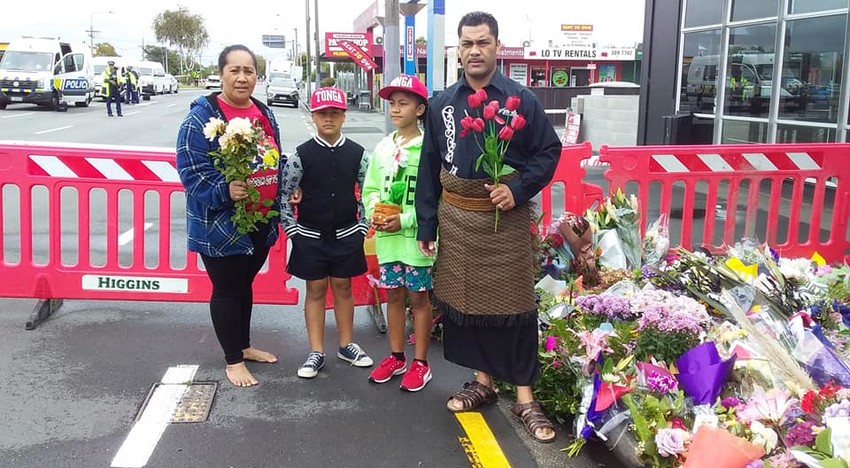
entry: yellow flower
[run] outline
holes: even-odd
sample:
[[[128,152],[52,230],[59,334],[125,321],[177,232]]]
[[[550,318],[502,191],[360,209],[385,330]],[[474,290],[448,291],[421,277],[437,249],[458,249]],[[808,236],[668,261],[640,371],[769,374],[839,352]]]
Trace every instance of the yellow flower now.
[[[273,148],[268,148],[263,156],[263,163],[266,168],[272,168],[276,167],[279,159],[279,154],[277,150]]]

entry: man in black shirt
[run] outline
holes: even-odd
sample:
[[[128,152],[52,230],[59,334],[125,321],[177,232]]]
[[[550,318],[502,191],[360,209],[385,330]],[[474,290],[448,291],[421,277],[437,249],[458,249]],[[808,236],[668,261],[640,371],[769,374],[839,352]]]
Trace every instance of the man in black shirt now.
[[[517,403],[511,410],[537,441],[549,442],[555,438],[554,428],[534,399],[532,386],[539,375],[537,313],[534,289],[533,245],[530,228],[535,218],[528,201],[550,182],[558,162],[561,144],[537,97],[523,86],[505,77],[495,66],[499,47],[497,22],[490,13],[474,12],[463,16],[458,27],[459,48],[464,74],[460,81],[432,99],[429,104],[415,199],[420,247],[428,256],[438,254],[434,272],[434,300],[444,316],[444,351],[446,359],[477,371],[476,381],[467,383],[449,399],[447,406],[451,412],[468,411],[498,399],[493,387],[494,378],[517,385]],[[476,162],[480,154],[480,134],[461,127],[461,119],[479,112],[468,98],[481,90],[486,94],[486,102],[498,101],[498,116],[514,118],[518,113],[528,124],[515,130],[503,161],[516,171],[494,184]],[[496,209],[500,211],[498,228],[494,231]]]

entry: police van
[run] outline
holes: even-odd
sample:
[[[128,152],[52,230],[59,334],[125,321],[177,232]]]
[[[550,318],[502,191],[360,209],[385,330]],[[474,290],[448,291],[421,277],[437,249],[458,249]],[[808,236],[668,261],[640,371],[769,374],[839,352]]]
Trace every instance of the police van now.
[[[11,104],[32,104],[57,110],[63,110],[68,102],[80,107],[87,107],[95,95],[93,66],[88,48],[83,45],[74,45],[51,38],[24,37],[10,42],[0,62],[0,110]]]

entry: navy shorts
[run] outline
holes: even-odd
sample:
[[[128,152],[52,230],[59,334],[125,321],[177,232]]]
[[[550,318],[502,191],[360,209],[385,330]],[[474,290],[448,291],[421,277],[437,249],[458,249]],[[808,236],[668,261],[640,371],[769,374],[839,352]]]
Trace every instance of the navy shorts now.
[[[296,277],[306,280],[319,280],[327,277],[344,278],[352,278],[366,273],[367,267],[363,245],[364,235],[358,231],[348,236],[338,239],[317,239],[298,234],[291,237],[292,247],[287,268],[287,272]]]

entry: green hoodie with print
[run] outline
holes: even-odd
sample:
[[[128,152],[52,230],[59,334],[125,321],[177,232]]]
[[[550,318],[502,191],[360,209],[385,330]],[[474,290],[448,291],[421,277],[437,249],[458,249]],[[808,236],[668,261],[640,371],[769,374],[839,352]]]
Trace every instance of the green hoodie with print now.
[[[401,262],[407,265],[421,267],[433,266],[434,257],[424,256],[419,249],[417,239],[417,221],[414,200],[416,181],[423,139],[421,135],[406,142],[399,146],[397,142],[400,137],[395,130],[378,143],[372,155],[362,190],[362,199],[365,206],[367,219],[371,219],[377,203],[392,203],[390,195],[393,182],[402,182],[401,199],[395,202],[401,206],[400,223],[402,228],[396,232],[376,231],[376,252],[379,264]]]

